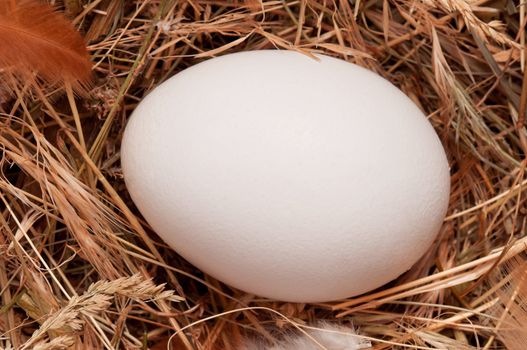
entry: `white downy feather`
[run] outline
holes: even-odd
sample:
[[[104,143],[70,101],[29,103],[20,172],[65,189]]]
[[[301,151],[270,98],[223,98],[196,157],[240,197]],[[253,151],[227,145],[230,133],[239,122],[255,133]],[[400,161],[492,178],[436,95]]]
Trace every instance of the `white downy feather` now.
[[[307,335],[304,333],[299,333],[286,337],[275,344],[266,344],[262,342],[255,341],[247,342],[238,350],[320,350],[324,349],[331,350],[357,350],[371,347],[371,343],[359,337],[353,328],[338,325],[334,325],[327,323],[319,323],[315,329],[306,330]]]

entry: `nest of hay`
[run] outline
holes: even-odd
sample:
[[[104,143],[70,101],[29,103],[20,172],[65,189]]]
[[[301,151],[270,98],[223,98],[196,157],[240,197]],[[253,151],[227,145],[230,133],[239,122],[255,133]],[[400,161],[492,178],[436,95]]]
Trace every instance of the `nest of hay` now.
[[[374,349],[477,349],[524,349],[526,313],[525,207],[527,136],[525,125],[527,86],[524,78],[525,6],[509,0],[354,0],[234,1],[213,0],[65,0],[56,3],[73,21],[88,41],[96,78],[88,96],[73,98],[66,90],[41,84],[39,91],[18,90],[1,104],[0,143],[1,152],[0,197],[0,349],[166,349],[235,349],[245,337],[258,338],[272,345],[285,333],[324,321],[357,327]],[[320,52],[353,62],[374,71],[396,84],[428,115],[446,149],[451,167],[452,190],[449,210],[438,239],[425,256],[407,273],[380,289],[358,297],[326,304],[297,304],[268,301],[234,290],[202,273],[174,253],[151,230],[132,204],[123,182],[119,160],[120,138],[129,115],[144,95],[173,74],[210,57],[238,51],[276,48]]]

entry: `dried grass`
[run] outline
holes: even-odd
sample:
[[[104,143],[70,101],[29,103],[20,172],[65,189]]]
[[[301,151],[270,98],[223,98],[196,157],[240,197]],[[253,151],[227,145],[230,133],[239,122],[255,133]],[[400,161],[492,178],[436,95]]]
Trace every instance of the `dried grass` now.
[[[524,78],[525,8],[509,0],[355,0],[236,1],[210,0],[66,0],[59,3],[89,40],[97,77],[90,97],[75,98],[69,89],[56,89],[41,82],[36,89],[18,88],[0,106],[0,204],[0,349],[37,349],[165,349],[169,340],[173,349],[233,349],[247,336],[273,343],[282,333],[321,321],[352,322],[375,349],[495,349],[500,348],[523,349],[525,335],[525,289],[526,207],[525,203],[527,138],[524,122],[527,102],[527,84]],[[119,162],[119,144],[126,118],[145,94],[174,73],[214,55],[237,51],[274,48],[322,52],[362,65],[386,77],[413,99],[429,116],[447,151],[452,169],[452,189],[449,212],[437,241],[419,263],[396,281],[366,295],[332,303],[309,305],[267,301],[232,289],[196,270],[170,250],[139,217],[124,187]],[[174,295],[186,298],[182,303]]]

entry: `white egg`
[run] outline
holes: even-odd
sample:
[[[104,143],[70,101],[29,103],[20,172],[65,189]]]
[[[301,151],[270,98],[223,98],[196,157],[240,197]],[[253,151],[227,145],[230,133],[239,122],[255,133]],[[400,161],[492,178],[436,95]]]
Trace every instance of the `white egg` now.
[[[188,68],[157,87],[137,106],[126,128],[122,145],[122,164],[126,185],[138,209],[156,232],[183,257],[206,273],[232,286],[257,295],[285,301],[312,302],[335,300],[360,294],[381,286],[408,270],[427,250],[438,233],[447,209],[450,185],[447,159],[441,143],[428,120],[412,101],[388,81],[362,67],[334,58],[319,55],[317,60],[296,52],[268,50],[237,53],[211,59]]]

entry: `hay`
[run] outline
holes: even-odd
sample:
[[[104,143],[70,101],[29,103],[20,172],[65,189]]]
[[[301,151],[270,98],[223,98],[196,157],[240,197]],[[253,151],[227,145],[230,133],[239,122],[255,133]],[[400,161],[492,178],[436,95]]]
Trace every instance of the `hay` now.
[[[525,65],[525,8],[511,1],[443,0],[298,0],[294,1],[148,0],[66,0],[60,4],[89,41],[96,77],[90,96],[74,98],[70,90],[43,85],[33,90],[22,87],[1,104],[0,145],[2,152],[0,186],[0,348],[79,349],[102,348],[166,348],[169,341],[173,349],[233,349],[247,336],[274,343],[281,333],[326,321],[355,325],[375,349],[401,348],[492,349],[504,346],[522,349],[525,335],[507,312],[525,312],[525,269],[508,274],[510,267],[526,265],[520,261],[505,264],[511,256],[524,261],[526,213],[525,207],[527,136],[525,126],[527,91],[522,69]],[[126,118],[145,94],[173,74],[212,56],[237,51],[274,48],[322,52],[362,65],[390,79],[429,115],[446,149],[452,169],[452,188],[449,212],[438,239],[425,256],[408,273],[377,291],[344,301],[312,305],[271,302],[233,290],[195,269],[170,250],[139,216],[124,187],[119,162],[119,145]],[[118,277],[120,286],[107,287]],[[175,294],[186,298],[181,303]]]

